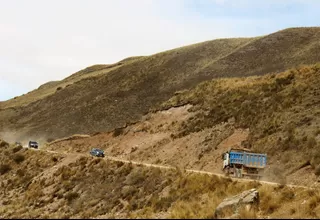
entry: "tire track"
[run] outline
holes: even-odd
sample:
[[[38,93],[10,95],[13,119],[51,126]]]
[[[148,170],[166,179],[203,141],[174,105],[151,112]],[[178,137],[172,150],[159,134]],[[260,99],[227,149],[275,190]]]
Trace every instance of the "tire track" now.
[[[258,182],[262,184],[266,184],[270,185],[279,186],[283,185],[279,183],[266,181],[250,179],[236,178],[232,177],[228,177],[223,174],[220,174],[207,171],[188,169],[183,169],[184,172],[189,173],[193,173],[204,174],[212,176],[216,176],[222,178],[229,178],[233,181],[244,182]],[[147,163],[128,160],[110,156],[106,156],[102,159],[118,162],[122,162],[128,164],[132,164],[141,166],[165,169],[169,170],[170,169],[174,170],[178,168],[175,168],[177,167],[154,164]],[[57,154],[65,156],[72,156],[76,157],[78,156],[91,157],[93,156],[82,153],[74,153],[60,152],[49,150],[42,149],[38,149],[39,151],[43,151],[52,154]],[[314,189],[314,187],[308,187],[300,185],[286,184],[284,185],[286,186],[292,188]],[[28,148],[28,149],[37,150],[37,149]]]

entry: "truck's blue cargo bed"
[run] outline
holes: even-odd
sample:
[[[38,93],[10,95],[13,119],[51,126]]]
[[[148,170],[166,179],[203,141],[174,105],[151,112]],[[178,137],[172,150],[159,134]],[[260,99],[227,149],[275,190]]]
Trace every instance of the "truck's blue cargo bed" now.
[[[245,152],[239,152],[231,151],[230,154],[230,164],[241,164],[247,167],[260,168],[264,168],[266,165],[267,156],[266,154],[262,154]]]

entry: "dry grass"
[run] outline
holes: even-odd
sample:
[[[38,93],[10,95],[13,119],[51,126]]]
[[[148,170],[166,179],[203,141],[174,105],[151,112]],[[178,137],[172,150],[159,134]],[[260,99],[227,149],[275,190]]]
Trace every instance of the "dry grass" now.
[[[9,146],[10,145],[6,142],[0,139],[0,148],[5,148]]]
[[[239,219],[257,219],[257,211],[254,209],[249,209],[245,207],[241,207],[239,210],[238,215],[239,215]]]
[[[54,140],[53,141],[48,143],[48,146],[61,142],[69,140],[74,140],[88,138],[90,137],[90,135],[80,134],[75,134],[69,137],[62,138]]]
[[[18,147],[14,147],[12,150],[13,153],[15,153],[23,149],[23,147],[21,146],[16,146]]]
[[[158,109],[160,103],[164,102],[177,92],[192,88],[201,82],[222,77],[231,77],[255,75],[261,75],[272,72],[277,72],[302,64],[316,63],[320,58],[317,52],[320,28],[302,28],[300,29],[288,29],[269,35],[257,38],[246,38],[222,39],[200,43],[172,50],[146,57],[126,60],[123,64],[111,66],[95,66],[82,71],[58,83],[54,83],[25,95],[1,104],[0,127],[4,129],[8,127],[17,130],[23,127],[26,135],[49,136],[54,139],[72,135],[76,133],[90,133],[101,131],[112,130],[138,120],[151,109]],[[276,79],[278,80],[264,87],[272,93],[286,86],[287,80]],[[272,97],[273,102],[284,101],[280,106],[290,106],[295,101],[283,99],[284,93]],[[271,134],[278,126],[279,121],[274,121],[264,128],[264,134]],[[247,108],[253,103],[247,102],[242,106],[248,115],[254,114]],[[240,98],[249,95],[252,102],[256,99],[258,94],[239,94]],[[232,91],[226,95],[233,95],[233,100],[240,106],[238,96]],[[219,106],[216,110],[223,120],[229,112],[219,111]],[[291,93],[299,95],[300,89]],[[255,119],[251,118],[250,122],[255,123]],[[56,91],[59,86],[63,89]],[[182,100],[182,104],[188,101]],[[239,81],[238,86],[242,88]],[[238,117],[243,117],[242,113]]]
[[[13,154],[11,149],[5,149],[10,153],[1,160],[11,162],[12,169],[0,177],[2,183],[0,193],[0,199],[4,201],[8,200],[8,192],[13,193],[14,197],[10,200],[9,204],[0,209],[0,215],[9,218],[21,217],[26,218],[61,218],[65,217],[82,218],[96,218],[100,216],[116,217],[120,215],[135,218],[160,218],[159,216],[167,218],[212,218],[215,209],[220,202],[227,197],[235,195],[252,188],[257,188],[260,193],[259,217],[276,216],[295,217],[299,214],[305,217],[316,216],[320,201],[319,192],[315,190],[309,191],[265,185],[255,182],[237,182],[230,179],[200,174],[191,174],[178,169],[168,170],[138,166],[83,156],[77,160],[56,170],[50,175],[46,175],[42,178],[41,172],[48,170],[54,165],[58,164],[61,159],[55,156],[57,160],[53,161],[48,154],[37,151],[23,150],[19,151],[26,159],[18,165],[10,159]],[[249,210],[244,208],[238,212],[240,218],[254,218],[258,215],[253,209]],[[306,199],[304,209],[294,204],[300,204]],[[15,191],[22,186],[22,192]],[[32,210],[32,212],[24,212],[23,209]],[[284,214],[281,210],[287,210]],[[5,184],[4,177],[7,181]]]
[[[13,160],[18,164],[24,161],[25,159],[24,155],[20,154],[14,154],[12,157]]]
[[[124,128],[116,128],[113,132],[112,136],[113,134],[113,137],[116,137],[124,133]]]
[[[265,194],[261,195],[260,207],[262,211],[263,209],[263,214],[268,215],[272,214],[273,213],[282,206],[281,205],[280,202],[282,201],[276,196],[274,192],[268,192]]]
[[[58,91],[68,87],[75,83],[76,83],[84,79],[95,77],[100,76],[98,75],[104,74],[121,66],[124,63],[115,63],[117,64],[107,65],[104,64],[100,65],[96,65],[90,66],[71,75],[63,80],[59,81],[52,81],[41,85],[38,89],[34,90],[10,100],[0,103],[0,109],[9,108],[14,108],[20,106],[25,106],[29,104],[40,100],[52,95]]]
[[[319,212],[317,214],[316,209],[319,206],[320,202],[320,196],[319,192],[315,192],[312,196],[310,196],[306,204],[305,211],[305,212],[313,217],[319,218],[320,217]]]
[[[2,175],[10,171],[11,170],[11,166],[7,164],[0,164],[0,174]]]
[[[191,110],[197,113],[196,116],[191,118],[180,126],[180,133],[174,136],[181,137],[193,132],[197,132],[220,123],[227,122],[231,119],[235,119],[236,127],[249,128],[250,132],[248,144],[254,151],[266,153],[270,156],[271,162],[280,159],[284,163],[282,167],[289,167],[296,168],[296,161],[302,160],[309,161],[314,168],[319,164],[320,156],[318,152],[319,140],[316,136],[319,130],[320,122],[318,119],[320,101],[319,97],[319,85],[320,64],[302,66],[277,74],[268,74],[264,76],[254,77],[223,79],[214,80],[202,83],[190,91],[186,91],[175,96],[163,104],[164,109],[174,106],[178,106],[184,103],[190,103],[195,105]],[[276,155],[280,152],[295,157],[294,159],[287,160],[283,157],[280,158]],[[289,168],[286,172],[291,172]],[[287,174],[283,171],[282,175]],[[299,151],[299,154],[294,152]]]

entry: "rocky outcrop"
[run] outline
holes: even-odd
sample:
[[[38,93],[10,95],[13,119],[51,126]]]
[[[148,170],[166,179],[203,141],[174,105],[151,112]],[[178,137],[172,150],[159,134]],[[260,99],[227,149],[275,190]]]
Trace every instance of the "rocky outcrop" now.
[[[214,214],[214,218],[239,218],[239,212],[240,208],[244,208],[248,211],[257,211],[259,204],[259,193],[256,189],[252,189],[243,192],[240,194],[236,195],[232,197],[226,198],[223,202],[218,205],[216,209]]]

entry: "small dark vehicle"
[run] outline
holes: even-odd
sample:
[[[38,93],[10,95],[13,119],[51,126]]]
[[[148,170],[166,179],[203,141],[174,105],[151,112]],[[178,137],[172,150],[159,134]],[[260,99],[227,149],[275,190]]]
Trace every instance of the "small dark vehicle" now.
[[[39,149],[38,148],[38,143],[35,141],[29,141],[28,147],[31,148]]]
[[[90,153],[92,156],[101,157],[105,157],[104,152],[103,150],[94,148],[90,151]]]

